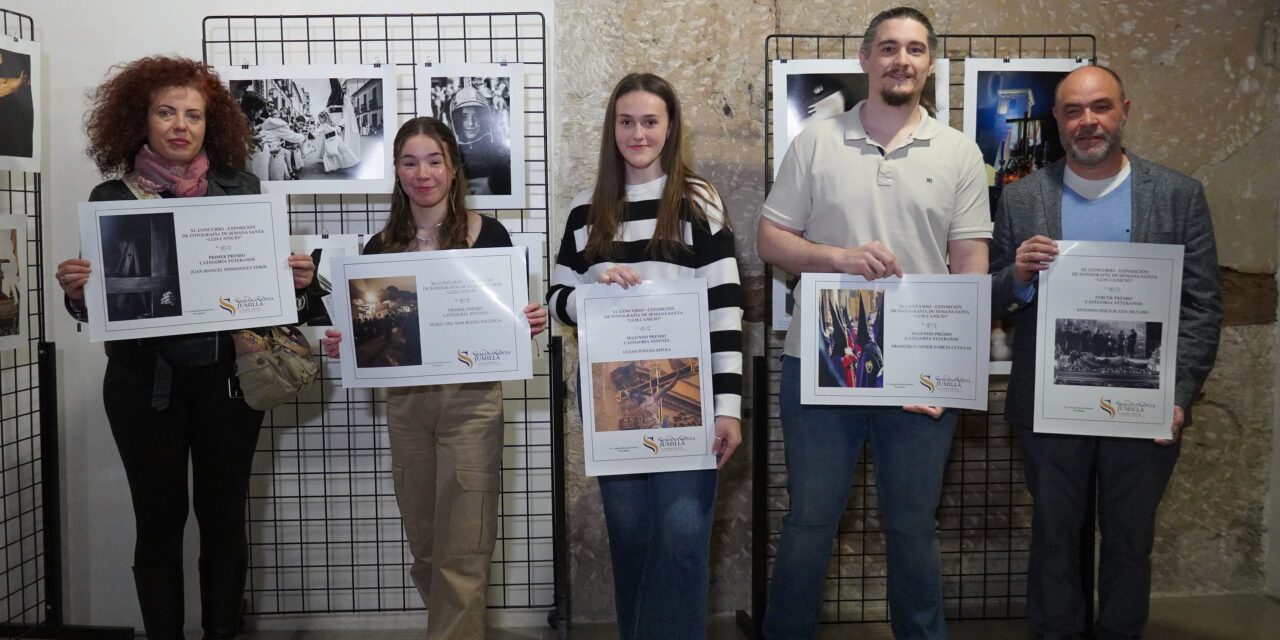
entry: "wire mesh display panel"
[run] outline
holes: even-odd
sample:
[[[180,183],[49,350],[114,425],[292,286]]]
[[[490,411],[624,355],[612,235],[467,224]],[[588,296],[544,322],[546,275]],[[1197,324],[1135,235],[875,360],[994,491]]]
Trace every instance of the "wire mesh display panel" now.
[[[407,569],[411,561],[394,496],[383,392],[342,389],[337,361],[321,359],[322,379],[295,401],[273,411],[263,429],[250,490],[250,611],[255,614],[407,610],[423,608]],[[432,64],[470,62],[520,64],[524,78],[524,120],[526,207],[481,211],[503,223],[517,241],[537,248],[540,286],[529,292],[532,300],[542,299],[549,265],[547,238],[548,183],[546,22],[542,13],[214,16],[203,20],[204,60],[213,65],[392,64],[397,80],[395,114],[380,119],[393,132],[401,120],[432,111],[417,98],[424,71]],[[550,608],[553,597],[551,434],[551,386],[545,333],[535,345],[534,378],[504,383],[505,425],[498,536],[488,597],[491,609]],[[366,237],[381,229],[389,212],[389,194],[290,196],[289,211],[292,234],[362,234]]]
[[[1031,519],[1031,498],[1025,488],[1021,456],[1012,427],[1003,420],[1003,381],[996,379],[991,386],[988,412],[961,412],[945,477],[938,518],[940,527],[945,611],[949,619],[1011,618],[1025,616],[1025,590]],[[833,546],[833,557],[825,580],[822,620],[827,623],[881,622],[888,620],[886,555],[876,504],[874,467],[869,448],[863,452]],[[1096,42],[1091,35],[943,35],[939,35],[939,58],[950,59],[948,123],[960,130],[964,106],[964,59],[969,58],[1096,58]],[[766,539],[767,562],[763,563],[764,575],[755,575],[757,618],[788,507],[784,442],[779,414],[779,394],[784,333],[769,331],[767,349],[767,385],[757,392],[768,393],[765,452],[765,480],[756,514],[756,533]],[[862,36],[781,34],[766,38],[765,163],[767,186],[772,187],[774,155],[772,130],[774,105],[772,61],[783,60],[856,58]]]
[[[20,635],[47,621],[49,584],[46,578],[46,519],[45,514],[46,464],[41,393],[41,356],[44,351],[43,300],[42,291],[41,174],[0,170],[0,216],[23,216],[16,226],[25,228],[25,262],[19,260],[19,235],[5,228],[0,232],[0,337],[25,336],[17,346],[0,351],[0,536],[0,627],[0,635]],[[0,8],[0,50],[6,42],[35,40],[32,18]],[[22,99],[21,90],[8,97]]]

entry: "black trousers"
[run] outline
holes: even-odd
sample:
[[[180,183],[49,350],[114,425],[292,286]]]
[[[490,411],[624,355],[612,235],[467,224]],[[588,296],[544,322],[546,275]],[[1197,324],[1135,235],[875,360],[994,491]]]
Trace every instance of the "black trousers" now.
[[[137,534],[133,566],[143,568],[182,567],[183,530],[192,503],[199,526],[201,562],[226,567],[242,566],[247,559],[245,505],[252,461],[264,414],[228,394],[228,379],[234,376],[234,359],[194,368],[174,367],[169,407],[157,412],[151,405],[156,354],[153,349],[114,349],[107,367],[103,386],[105,409],[126,473],[132,498]],[[194,486],[188,501],[188,459]]]
[[[1099,602],[1095,633],[1098,640],[1141,638],[1148,618],[1151,583],[1151,561],[1157,510],[1179,455],[1180,445],[1162,446],[1145,439],[1113,438],[1033,433],[1030,428],[1017,427],[1024,455],[1026,478],[1034,503],[1027,595],[1028,623],[1039,636],[1051,640],[1076,637],[1088,629],[1081,580],[1080,552],[1090,476],[1096,475],[1098,524],[1101,540],[1097,585]]]

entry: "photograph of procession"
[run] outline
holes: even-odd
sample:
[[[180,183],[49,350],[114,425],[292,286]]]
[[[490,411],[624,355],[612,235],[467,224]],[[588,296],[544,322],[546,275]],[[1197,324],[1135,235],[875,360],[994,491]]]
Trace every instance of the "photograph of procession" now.
[[[355,182],[389,179],[389,143],[386,136],[395,129],[395,104],[387,104],[394,92],[394,81],[388,82],[381,68],[363,67],[292,66],[248,69],[230,68],[220,72],[251,125],[253,149],[247,170],[271,185],[286,185],[285,192],[365,192],[369,188]]]
[[[818,386],[830,388],[884,388],[884,355],[882,350],[884,291],[852,289],[823,289],[818,292],[818,326],[819,330],[818,355]]]
[[[102,251],[107,317],[110,322],[178,316],[182,315],[182,295],[178,270],[174,216],[172,212],[105,216],[99,219],[99,234]]]
[[[644,429],[703,426],[700,366],[697,357],[592,363],[591,372],[595,432],[607,432]]]
[[[1054,342],[1054,385],[1090,386],[1147,389],[1159,389],[1162,333],[1163,326],[1160,322],[1065,319],[1056,319]]]
[[[1074,60],[1036,59],[1028,60],[966,59],[965,133],[979,145],[987,175],[990,208],[993,216],[1003,188],[1065,156],[1053,110],[1057,83],[1081,63]]]
[[[23,274],[26,268],[24,247],[26,220],[24,216],[8,215],[0,217],[0,350],[7,350],[22,347],[26,342],[23,303],[25,280]]]
[[[354,343],[357,368],[418,366],[422,364],[417,286],[415,276],[392,276],[348,280]]]

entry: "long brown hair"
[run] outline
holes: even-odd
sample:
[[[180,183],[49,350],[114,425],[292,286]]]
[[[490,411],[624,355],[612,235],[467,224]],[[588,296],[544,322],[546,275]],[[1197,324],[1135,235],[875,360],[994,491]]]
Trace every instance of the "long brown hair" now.
[[[181,57],[153,56],[114,66],[106,80],[89,94],[91,106],[85,117],[85,127],[89,142],[86,152],[104,176],[132,171],[135,157],[147,140],[151,103],[157,92],[170,87],[193,87],[205,98],[206,129],[202,148],[213,167],[229,166],[239,168],[245,165],[250,155],[251,130],[242,110],[216,73],[203,62]]]
[[[662,99],[666,106],[668,118],[668,133],[659,160],[662,169],[667,178],[659,204],[655,231],[648,245],[649,251],[658,257],[671,259],[682,253],[690,252],[691,248],[684,244],[681,223],[682,204],[688,202],[695,221],[707,222],[706,213],[694,195],[711,201],[713,192],[709,183],[691,170],[685,157],[681,105],[672,85],[659,76],[649,73],[631,73],[620,80],[610,95],[602,129],[597,178],[587,218],[590,229],[584,253],[589,260],[608,260],[613,253],[613,244],[619,228],[627,219],[626,187],[625,183],[626,163],[617,146],[615,131],[617,102],[624,95],[637,91],[650,93]],[[728,226],[728,216],[724,215],[723,225]]]
[[[454,134],[445,124],[436,118],[423,116],[414,118],[404,123],[396,134],[393,145],[393,160],[397,165],[406,140],[418,135],[424,135],[436,141],[444,153],[446,166],[451,176],[450,190],[447,194],[448,206],[438,239],[439,248],[444,249],[468,248],[468,209],[465,202],[468,190],[458,143]],[[382,231],[382,241],[385,253],[406,251],[415,240],[417,227],[413,216],[409,199],[397,176],[394,184],[389,217]]]

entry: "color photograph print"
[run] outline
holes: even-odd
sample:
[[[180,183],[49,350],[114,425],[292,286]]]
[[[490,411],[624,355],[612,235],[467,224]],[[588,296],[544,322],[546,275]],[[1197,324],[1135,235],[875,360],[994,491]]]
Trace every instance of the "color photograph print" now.
[[[980,147],[987,173],[990,205],[993,218],[1002,188],[1063,157],[1064,153],[1056,121],[1052,113],[1057,83],[1072,70],[1088,63],[1071,59],[965,59],[965,92],[964,133]]]
[[[642,429],[693,427],[702,426],[701,379],[698,358],[672,358],[614,362],[591,363],[594,422],[596,432],[609,432]]]
[[[28,344],[25,319],[26,311],[24,304],[28,290],[26,252],[26,217],[18,215],[2,215],[0,219],[0,350],[9,350],[23,347]]]
[[[394,67],[389,65],[288,65],[284,66],[224,67],[217,69],[252,126],[253,150],[247,170],[261,178],[264,192],[297,193],[388,193],[392,185],[391,150],[393,136],[398,127]]]
[[[847,59],[773,60],[772,65],[773,102],[772,107],[772,172],[776,174],[791,143],[802,130],[813,123],[848,111],[867,97],[868,82],[857,58]],[[774,267],[772,271],[772,330],[785,331],[789,328],[794,302],[794,289],[799,278]],[[935,63],[934,72],[927,81],[923,101],[925,108],[945,125],[949,120],[949,60],[939,58]],[[936,78],[945,79],[940,84]]]
[[[41,116],[40,93],[42,80],[39,43],[2,36],[0,40],[0,170],[41,172]]]
[[[476,209],[522,208],[526,207],[524,129],[524,70],[521,64],[471,63],[438,63],[417,68],[417,115],[430,115],[444,122],[454,133],[458,142],[471,196],[467,202]]]
[[[326,235],[293,235],[289,237],[291,254],[309,255],[316,265],[316,278],[326,291],[332,291],[332,274],[331,265],[335,257],[360,255],[364,235],[352,234],[328,234]],[[325,330],[332,328],[334,324],[327,310],[307,322],[299,325],[300,330],[311,340],[318,340],[324,337]],[[308,298],[299,298],[300,305],[304,303]],[[299,314],[304,315],[305,309],[299,308]]]
[[[819,326],[818,359],[821,364],[818,368],[818,386],[832,388],[883,388],[885,359],[882,347],[884,331],[883,311],[885,291],[833,289],[823,289],[818,292]]]
[[[350,306],[352,333],[356,356],[356,368],[420,366],[422,357],[416,276],[392,276],[349,280]]]
[[[182,316],[182,301],[173,212],[148,214],[104,216],[99,219],[99,234],[103,257],[104,287],[108,320],[112,322]]]
[[[1159,322],[1070,319],[1059,318],[1055,322],[1054,351],[1054,385],[1060,385],[1147,389],[1160,389],[1160,367],[1163,324]]]

